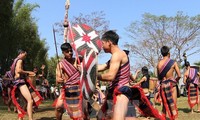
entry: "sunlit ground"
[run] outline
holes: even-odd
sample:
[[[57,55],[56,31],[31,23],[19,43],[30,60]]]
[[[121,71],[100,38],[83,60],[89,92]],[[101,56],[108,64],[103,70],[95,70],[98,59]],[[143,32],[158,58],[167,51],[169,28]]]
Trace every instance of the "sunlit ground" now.
[[[36,113],[33,114],[34,118],[34,120],[55,120],[54,108],[52,106],[53,101],[51,100],[45,100],[47,101],[43,101],[43,102],[40,106]],[[200,120],[200,113],[195,112],[192,114],[190,114],[190,112],[187,101],[187,97],[182,97],[178,98],[178,109],[179,115],[178,119],[181,120]],[[7,110],[7,106],[4,105],[2,101],[2,98],[0,98],[0,120],[16,120],[17,118],[17,113],[12,112],[8,112]],[[64,113],[63,120],[70,120],[68,116],[65,114]],[[157,107],[160,111],[161,110],[161,106],[157,105],[156,104],[156,109]],[[93,120],[97,119],[93,117],[92,120]],[[197,107],[193,108],[196,110],[197,110]],[[25,120],[27,120],[27,116],[26,115]],[[153,120],[153,118],[150,119]]]

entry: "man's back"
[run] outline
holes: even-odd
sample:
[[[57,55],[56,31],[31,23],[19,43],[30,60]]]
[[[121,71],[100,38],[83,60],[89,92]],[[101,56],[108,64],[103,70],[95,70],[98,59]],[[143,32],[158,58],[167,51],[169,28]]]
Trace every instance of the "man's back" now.
[[[176,71],[177,75],[179,70],[177,68],[177,64],[175,61],[174,63],[166,74],[164,78],[163,77],[164,80],[169,78],[173,78],[174,76],[174,71]],[[160,60],[157,67],[158,68],[158,72],[159,74],[161,70],[168,60],[169,59],[171,58],[165,58],[161,60]]]
[[[178,110],[176,105],[177,97],[177,87],[176,83],[180,78],[180,71],[176,61],[170,59],[170,52],[169,47],[165,46],[164,45],[161,49],[161,53],[163,57],[163,59],[159,61],[157,68],[158,72],[159,79],[161,80],[160,85],[160,94],[163,102],[162,111],[163,114],[166,115],[166,113],[170,113],[168,115],[170,119],[176,119],[178,116]],[[176,72],[177,76],[178,77],[174,78],[174,71]]]

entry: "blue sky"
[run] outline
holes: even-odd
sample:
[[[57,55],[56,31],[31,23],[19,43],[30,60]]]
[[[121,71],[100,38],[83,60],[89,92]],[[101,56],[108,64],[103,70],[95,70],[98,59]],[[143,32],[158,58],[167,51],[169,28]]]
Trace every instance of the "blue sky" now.
[[[103,11],[106,15],[106,20],[110,21],[110,29],[116,29],[118,34],[119,34],[121,39],[119,43],[121,47],[125,41],[130,41],[126,34],[125,28],[128,27],[131,22],[137,20],[139,21],[144,13],[150,13],[156,15],[163,15],[172,16],[176,15],[177,11],[183,11],[183,13],[190,16],[194,16],[200,13],[200,7],[199,9],[200,1],[198,0],[161,0],[126,0],[122,1],[114,0],[70,0],[69,19],[73,17],[73,16],[77,16],[81,13],[85,14],[89,14],[95,11]],[[65,7],[64,9],[65,0],[26,0],[26,3],[36,3],[40,5],[40,8],[38,8],[33,12],[33,16],[37,19],[37,22],[39,27],[39,31],[41,38],[45,38],[47,43],[49,47],[49,51],[48,53],[50,57],[55,55],[55,49],[54,45],[52,29],[52,25],[56,22],[62,21],[64,19]],[[111,56],[105,56],[107,57],[100,58],[99,63],[103,63]],[[187,58],[192,62],[190,63],[200,61],[191,58]],[[62,39],[58,41],[62,43]],[[59,52],[61,55],[61,52],[58,48]]]

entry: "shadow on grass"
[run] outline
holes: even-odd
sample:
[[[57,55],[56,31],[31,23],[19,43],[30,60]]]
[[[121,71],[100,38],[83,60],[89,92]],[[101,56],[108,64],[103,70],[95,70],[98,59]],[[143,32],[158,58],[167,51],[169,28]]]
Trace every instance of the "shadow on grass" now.
[[[3,99],[0,93],[0,109],[3,110],[7,110],[7,104],[6,106],[3,102]]]
[[[39,119],[35,119],[38,120],[56,120],[56,118],[54,117],[43,117]]]
[[[191,112],[190,109],[186,108],[178,108],[178,111],[183,111],[185,113],[190,113]]]
[[[4,111],[7,111],[8,109],[9,108],[5,105],[0,105],[0,109]]]
[[[42,107],[44,108],[38,108],[40,109],[36,110],[36,114],[38,112],[40,112],[53,111],[56,109],[52,107],[44,107],[46,108]]]

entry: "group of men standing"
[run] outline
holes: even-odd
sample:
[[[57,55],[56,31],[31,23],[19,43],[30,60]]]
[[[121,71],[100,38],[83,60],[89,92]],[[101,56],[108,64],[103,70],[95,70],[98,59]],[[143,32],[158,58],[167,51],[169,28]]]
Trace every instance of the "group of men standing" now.
[[[107,115],[108,116],[106,103],[102,105],[102,107],[98,115],[97,119],[104,119],[122,120],[126,119],[135,120],[138,118],[134,117],[130,117],[126,116],[128,109],[128,105],[129,101],[135,100],[139,100],[138,108],[139,108],[141,113],[148,117],[148,116],[153,117],[164,120],[167,114],[171,120],[178,119],[177,100],[177,88],[176,90],[177,83],[181,77],[179,66],[175,60],[170,59],[170,51],[169,47],[165,46],[161,47],[161,52],[163,59],[158,62],[157,68],[158,74],[158,78],[160,81],[160,91],[159,91],[162,101],[163,108],[162,110],[162,114],[152,106],[148,98],[144,94],[144,92],[139,85],[132,86],[129,84],[131,76],[130,63],[127,53],[119,48],[118,43],[119,38],[118,34],[114,31],[110,30],[103,34],[101,40],[103,49],[106,53],[110,53],[112,55],[110,60],[106,63],[97,66],[98,71],[102,71],[107,70],[105,73],[96,75],[98,81],[102,81],[110,83],[107,90],[106,98],[105,102],[111,100],[113,104],[112,107],[112,113],[108,119]],[[87,107],[88,107],[88,101],[83,96],[80,79],[81,75],[81,70],[80,65],[77,61],[77,58],[73,58],[73,49],[69,43],[65,43],[61,45],[61,49],[64,57],[57,65],[56,72],[56,83],[62,85],[61,93],[57,100],[54,102],[56,118],[58,120],[62,120],[62,115],[66,110],[71,119],[75,120],[90,119]],[[10,73],[14,80],[12,80],[14,87],[13,93],[18,90],[21,94],[27,101],[27,105],[26,109],[29,117],[29,120],[33,120],[32,112],[33,104],[37,106],[39,105],[42,99],[37,90],[32,86],[30,81],[27,80],[26,76],[35,76],[35,73],[31,71],[25,71],[23,68],[23,61],[28,53],[22,50],[12,64]],[[184,83],[187,84],[189,93],[189,103],[192,110],[193,106],[199,102],[198,96],[199,92],[197,88],[199,77],[199,72],[193,68],[190,68],[190,64],[186,64],[187,69],[184,76]],[[25,113],[24,109],[19,105],[17,101],[17,97],[13,97],[14,104],[16,105],[18,112],[19,119],[22,119]],[[174,73],[176,73],[176,77],[174,77]]]
[[[141,104],[138,106],[142,113],[149,116],[161,119],[166,119],[166,115],[167,113],[170,119],[177,119],[178,113],[176,104],[177,100],[177,88],[176,90],[177,83],[181,77],[180,71],[177,62],[171,59],[169,49],[166,45],[161,48],[161,52],[163,59],[159,61],[157,68],[158,72],[158,77],[160,81],[160,93],[162,100],[163,104],[162,115],[154,108],[152,108],[150,103],[147,98],[144,97],[144,92],[138,87],[133,87],[129,85],[130,77],[130,66],[129,59],[127,53],[119,48],[118,43],[119,37],[117,33],[111,30],[104,33],[101,39],[102,41],[103,50],[107,53],[109,53],[112,55],[110,60],[105,64],[98,65],[98,71],[102,71],[107,70],[107,72],[102,74],[97,74],[97,80],[108,82],[110,83],[107,92],[106,97],[106,101],[111,100],[113,103],[111,119],[115,120],[130,119],[138,119],[134,117],[125,117],[128,109],[128,102],[136,98],[142,101],[146,108],[142,108]],[[61,47],[62,52],[64,55],[64,59],[57,65],[56,80],[59,83],[64,83],[64,87],[63,92],[55,104],[56,108],[56,113],[57,119],[61,119],[64,107],[67,110],[71,118],[74,119],[87,118],[83,108],[80,107],[82,103],[79,101],[84,101],[81,96],[82,94],[80,90],[80,75],[78,67],[76,60],[72,58],[72,49],[69,43],[64,43]],[[98,115],[98,119],[109,119],[105,116],[107,115],[106,110],[105,103],[100,111],[101,115]],[[174,79],[174,71],[177,77]],[[145,109],[150,110],[149,112],[145,111]],[[139,94],[135,92],[139,92]]]

